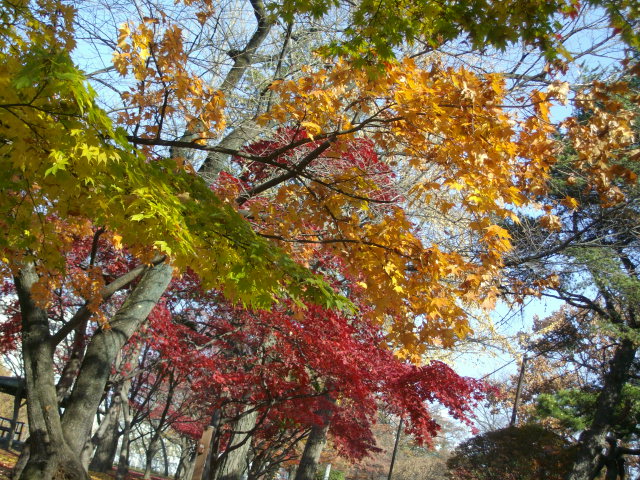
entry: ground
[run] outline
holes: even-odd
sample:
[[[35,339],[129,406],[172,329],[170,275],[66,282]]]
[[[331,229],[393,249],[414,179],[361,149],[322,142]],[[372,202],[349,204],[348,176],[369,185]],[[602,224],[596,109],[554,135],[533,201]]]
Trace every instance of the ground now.
[[[1,449],[0,450],[0,480],[10,480],[10,473],[17,459],[17,454]],[[91,473],[92,480],[112,480],[116,477],[114,474],[104,473]],[[127,478],[131,480],[141,479],[142,475],[137,472],[131,472]],[[165,477],[152,476],[152,480],[164,480]]]

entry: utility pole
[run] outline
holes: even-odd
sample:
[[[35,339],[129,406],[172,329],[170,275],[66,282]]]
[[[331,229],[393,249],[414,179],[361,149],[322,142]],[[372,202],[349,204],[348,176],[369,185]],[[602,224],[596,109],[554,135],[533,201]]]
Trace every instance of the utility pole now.
[[[403,423],[403,418],[401,415],[398,427],[394,447],[391,460],[390,467],[387,480],[391,480],[394,466],[397,454],[397,451],[401,434]]]
[[[514,427],[516,423],[518,405],[520,400],[521,393],[525,371],[527,359],[526,352],[522,359],[520,371],[518,380],[517,385],[515,398],[512,413],[510,422],[509,426]]]

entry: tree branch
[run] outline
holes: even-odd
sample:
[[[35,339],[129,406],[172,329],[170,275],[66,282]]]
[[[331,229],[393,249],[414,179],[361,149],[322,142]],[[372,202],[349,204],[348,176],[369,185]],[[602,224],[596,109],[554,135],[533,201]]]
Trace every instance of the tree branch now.
[[[104,302],[119,290],[125,287],[147,270],[151,266],[157,265],[165,261],[166,256],[157,256],[152,260],[150,265],[140,265],[117,278],[102,289],[100,293]],[[60,343],[64,338],[76,328],[91,317],[94,312],[89,309],[87,305],[84,305],[74,314],[72,318],[59,329],[50,339],[51,346],[54,347]]]

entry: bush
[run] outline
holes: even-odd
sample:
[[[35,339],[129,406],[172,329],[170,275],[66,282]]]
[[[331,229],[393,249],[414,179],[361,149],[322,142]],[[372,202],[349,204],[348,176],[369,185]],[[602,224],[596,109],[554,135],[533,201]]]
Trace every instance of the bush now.
[[[511,427],[486,433],[472,438],[459,445],[447,463],[450,478],[460,480],[563,480],[570,469],[575,457],[575,447],[560,436],[537,425],[527,425],[520,427]]]

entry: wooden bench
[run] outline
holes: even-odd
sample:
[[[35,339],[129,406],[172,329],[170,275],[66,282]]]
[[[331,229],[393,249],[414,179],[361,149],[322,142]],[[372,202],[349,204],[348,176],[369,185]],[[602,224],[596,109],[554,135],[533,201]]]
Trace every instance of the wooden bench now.
[[[0,438],[8,438],[11,433],[11,419],[4,417],[0,417]],[[15,426],[13,438],[16,440],[20,441],[22,433],[24,426],[24,422],[16,421]]]

